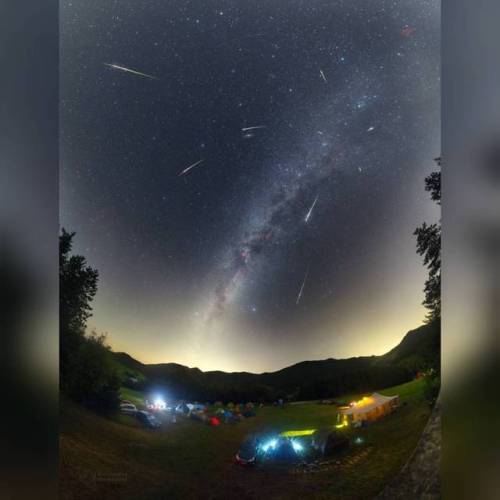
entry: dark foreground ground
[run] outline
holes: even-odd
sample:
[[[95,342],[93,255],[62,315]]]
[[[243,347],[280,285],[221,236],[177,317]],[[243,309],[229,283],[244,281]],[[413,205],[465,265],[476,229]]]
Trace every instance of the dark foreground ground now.
[[[133,418],[123,415],[104,417],[96,415],[66,400],[61,402],[60,485],[61,499],[163,499],[182,498],[226,499],[230,498],[247,499],[265,498],[272,499],[312,498],[317,499],[350,499],[373,498],[395,479],[414,451],[430,414],[430,407],[423,397],[423,381],[415,381],[382,391],[386,395],[400,394],[401,407],[397,412],[366,428],[358,430],[349,428],[345,431],[351,439],[351,445],[347,451],[311,469],[296,467],[280,470],[265,468],[246,469],[234,464],[234,455],[246,435],[252,432],[267,430],[279,431],[334,426],[337,407],[312,403],[290,405],[283,410],[275,407],[265,407],[258,410],[257,416],[236,424],[224,424],[218,427],[210,427],[195,421],[181,418],[174,424],[166,421],[160,430],[142,429]],[[359,395],[352,395],[342,399],[358,399]],[[361,438],[362,443],[354,444],[357,437]]]
[[[409,460],[394,480],[390,482],[378,496],[376,500],[407,500],[414,499],[437,500],[441,498],[440,470],[441,448],[441,403],[439,398],[437,402],[416,448]]]

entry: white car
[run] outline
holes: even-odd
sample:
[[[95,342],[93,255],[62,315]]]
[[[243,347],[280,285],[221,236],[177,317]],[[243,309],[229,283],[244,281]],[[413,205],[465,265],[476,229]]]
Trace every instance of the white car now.
[[[131,403],[124,403],[120,404],[120,411],[123,413],[131,415],[135,415],[137,413],[137,409],[135,405]]]

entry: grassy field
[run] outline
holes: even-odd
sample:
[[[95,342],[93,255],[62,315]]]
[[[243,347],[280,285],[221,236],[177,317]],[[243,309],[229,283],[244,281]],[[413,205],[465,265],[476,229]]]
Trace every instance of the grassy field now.
[[[224,424],[218,427],[210,427],[196,421],[179,418],[176,424],[166,423],[158,431],[141,428],[134,418],[123,415],[106,417],[98,416],[68,401],[61,401],[61,499],[114,498],[153,499],[190,498],[219,499],[287,498],[342,499],[372,498],[394,477],[413,451],[430,413],[430,407],[423,397],[423,382],[419,380],[379,392],[387,395],[400,394],[401,406],[397,412],[370,426],[359,430],[346,428],[352,443],[348,450],[337,458],[337,463],[327,464],[316,473],[243,468],[234,464],[234,455],[245,436],[249,433],[265,430],[279,431],[334,426],[337,407],[312,403],[290,405],[283,409],[270,406],[259,409],[256,416],[235,424]],[[140,393],[125,391],[123,397],[137,402],[141,397]],[[351,395],[341,399],[358,399],[361,395]],[[353,444],[356,437],[362,438],[362,444]]]
[[[127,400],[132,402],[133,403],[138,407],[143,407],[144,405],[144,394],[139,391],[124,387],[123,386],[120,390],[120,394],[123,400]]]

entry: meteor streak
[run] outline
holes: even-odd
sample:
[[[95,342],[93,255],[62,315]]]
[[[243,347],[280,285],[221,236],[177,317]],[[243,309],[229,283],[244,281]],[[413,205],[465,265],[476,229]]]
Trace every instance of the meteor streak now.
[[[128,68],[114,64],[112,64],[104,63],[104,65],[113,69],[119,70],[125,72],[131,73],[140,76],[145,77],[151,79],[158,79],[157,77],[147,74]]]
[[[192,169],[203,162],[205,160],[203,159],[202,159],[198,161],[189,166],[179,173],[178,176],[182,176],[184,175]]]
[[[301,299],[305,285],[306,281],[308,277],[309,271],[309,265],[308,267],[298,294],[296,301],[296,305],[298,305]]]
[[[306,224],[307,224],[311,216],[316,203],[319,197],[319,195],[317,195],[309,210],[306,215],[304,220]]]
[[[253,126],[249,127],[246,127],[241,129],[243,132],[258,129],[262,129],[267,127],[265,126]]]
[[[327,83],[327,80],[323,71],[320,68],[320,74],[325,83]]]

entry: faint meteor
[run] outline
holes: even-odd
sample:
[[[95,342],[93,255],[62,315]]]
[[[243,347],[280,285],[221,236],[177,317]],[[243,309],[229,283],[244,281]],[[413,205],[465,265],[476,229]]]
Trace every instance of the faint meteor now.
[[[320,68],[320,74],[325,83],[327,83],[327,80],[323,71]]]
[[[306,282],[308,277],[309,271],[309,265],[308,267],[305,275],[301,286],[296,300],[296,305],[298,305],[301,299]]]
[[[241,129],[244,132],[257,129],[263,129],[267,127],[262,125],[261,126],[257,126],[245,127]]]
[[[182,176],[189,172],[190,170],[194,168],[198,165],[202,163],[205,160],[203,159],[202,159],[198,161],[189,166],[179,173],[178,176]]]
[[[151,79],[158,79],[157,77],[144,73],[128,68],[114,64],[112,64],[104,63],[105,66],[121,71],[126,72],[133,74]]]
[[[311,216],[316,203],[319,197],[319,195],[317,195],[309,210],[306,215],[304,220],[306,224],[307,224]]]
[[[367,132],[371,132],[375,130],[375,127],[374,126],[370,126],[367,130]]]

